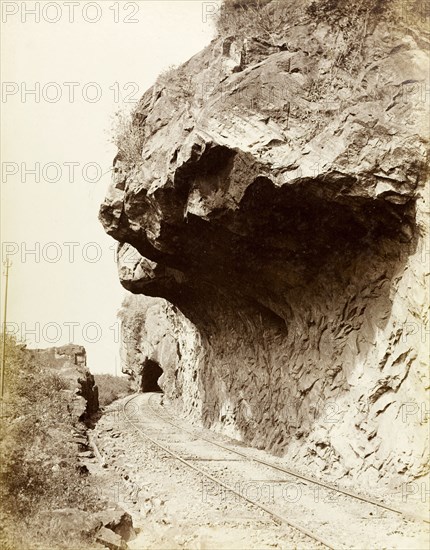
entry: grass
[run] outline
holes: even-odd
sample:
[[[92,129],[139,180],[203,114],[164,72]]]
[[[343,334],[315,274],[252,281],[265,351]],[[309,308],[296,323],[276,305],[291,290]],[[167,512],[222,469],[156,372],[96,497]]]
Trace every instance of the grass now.
[[[116,376],[108,374],[96,374],[94,376],[99,392],[99,402],[102,407],[108,405],[117,399],[119,399],[133,393],[128,377],[122,376]]]

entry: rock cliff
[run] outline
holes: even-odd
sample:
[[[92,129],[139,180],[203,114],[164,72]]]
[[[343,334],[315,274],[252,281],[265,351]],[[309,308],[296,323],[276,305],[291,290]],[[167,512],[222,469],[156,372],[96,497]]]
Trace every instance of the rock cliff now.
[[[44,368],[49,369],[59,375],[69,388],[61,390],[66,401],[67,401],[69,410],[76,421],[81,420],[87,420],[95,413],[99,410],[98,392],[98,388],[95,384],[94,377],[90,372],[86,364],[86,351],[84,347],[78,345],[71,344],[63,346],[41,349],[37,349],[29,350],[34,357],[43,364]]]
[[[290,464],[335,478],[353,478],[364,487],[378,482],[392,485],[425,475],[427,451],[426,405],[428,332],[428,173],[425,166],[428,147],[428,35],[415,20],[415,10],[398,12],[405,3],[376,1],[350,2],[296,0],[288,3],[227,3],[219,27],[224,30],[206,49],[156,82],[143,96],[114,162],[113,182],[99,213],[106,232],[119,241],[118,264],[121,284],[132,293],[164,298],[167,302],[139,296],[127,303],[134,313],[125,316],[123,353],[127,369],[139,377],[156,362],[164,371],[158,383],[181,411],[202,424],[283,456]],[[239,25],[242,12],[250,23],[245,29]],[[138,308],[146,313],[135,323]]]

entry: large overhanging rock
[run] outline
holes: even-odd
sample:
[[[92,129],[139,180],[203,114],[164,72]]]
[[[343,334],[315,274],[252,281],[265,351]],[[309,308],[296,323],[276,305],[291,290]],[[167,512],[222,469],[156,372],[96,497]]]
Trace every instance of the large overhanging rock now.
[[[282,37],[269,44],[258,37],[219,39],[145,93],[137,109],[132,130],[141,137],[142,149],[134,159],[121,149],[115,160],[112,186],[99,214],[106,231],[121,243],[118,256],[120,279],[129,291],[167,299],[187,317],[193,337],[188,339],[182,317],[177,323],[184,331],[172,330],[181,347],[201,345],[204,351],[183,362],[181,353],[165,367],[171,373],[162,380],[163,390],[204,424],[273,451],[338,477],[352,472],[370,484],[382,478],[392,483],[425,472],[426,427],[421,404],[425,403],[427,318],[426,308],[428,177],[426,166],[429,97],[425,96],[428,60],[425,35],[376,14],[356,33],[359,65],[344,69],[337,54],[350,37],[342,24],[335,33],[330,22],[311,17],[302,9],[295,12]],[[178,387],[173,372],[192,369],[191,383]]]

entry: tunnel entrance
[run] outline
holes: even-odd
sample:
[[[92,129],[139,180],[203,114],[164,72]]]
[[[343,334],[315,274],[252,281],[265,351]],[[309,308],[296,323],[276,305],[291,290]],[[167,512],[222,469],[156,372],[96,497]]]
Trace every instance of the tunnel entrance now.
[[[158,384],[158,380],[163,373],[162,369],[157,362],[149,359],[144,362],[141,372],[140,392],[162,392],[162,390]]]

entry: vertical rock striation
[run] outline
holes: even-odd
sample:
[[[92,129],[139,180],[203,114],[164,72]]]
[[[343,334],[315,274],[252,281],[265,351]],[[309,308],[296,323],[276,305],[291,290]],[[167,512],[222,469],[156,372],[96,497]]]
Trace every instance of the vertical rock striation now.
[[[211,45],[145,93],[136,110],[130,132],[137,134],[143,147],[134,161],[121,148],[115,160],[112,185],[99,213],[106,232],[119,241],[118,262],[120,280],[127,291],[166,299],[131,297],[125,307],[123,356],[128,370],[141,377],[149,359],[164,369],[158,384],[185,414],[209,427],[284,456],[290,463],[338,478],[351,475],[363,485],[384,481],[393,485],[425,474],[427,450],[426,405],[428,332],[428,173],[426,169],[429,101],[425,89],[428,72],[428,36],[381,2],[363,2],[364,9],[342,15],[338,3],[295,1],[289,6],[287,23],[267,38],[259,31],[216,38]]]

